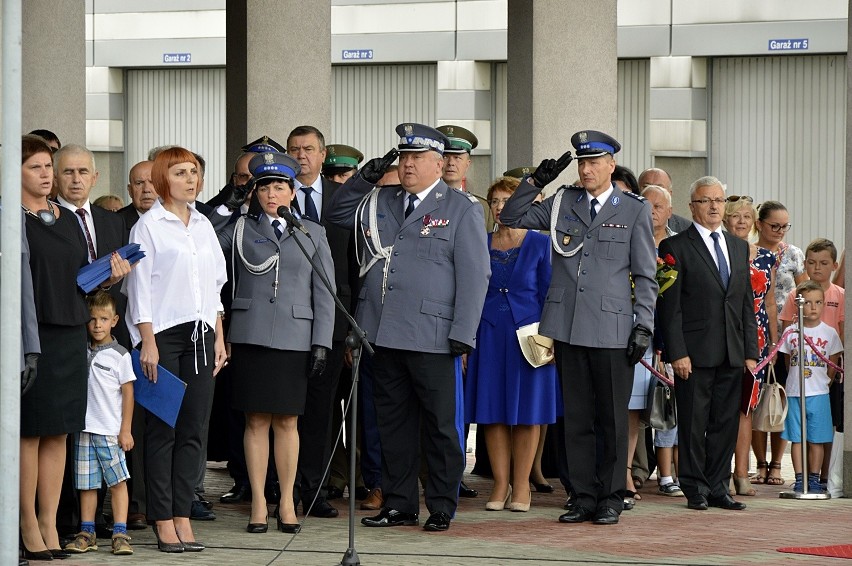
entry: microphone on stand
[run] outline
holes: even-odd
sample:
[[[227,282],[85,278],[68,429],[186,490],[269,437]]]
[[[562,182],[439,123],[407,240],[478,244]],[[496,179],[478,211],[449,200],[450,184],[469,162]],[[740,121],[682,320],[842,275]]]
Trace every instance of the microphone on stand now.
[[[288,207],[284,206],[280,206],[277,210],[277,215],[282,218],[291,226],[301,231],[306,235],[310,237],[309,233],[298,218],[293,214]]]

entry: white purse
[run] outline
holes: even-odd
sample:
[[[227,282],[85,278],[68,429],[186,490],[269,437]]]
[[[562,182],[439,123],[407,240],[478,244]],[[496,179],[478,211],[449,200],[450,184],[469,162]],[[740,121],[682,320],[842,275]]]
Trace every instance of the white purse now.
[[[521,350],[528,363],[533,367],[539,367],[551,362],[554,358],[553,344],[553,339],[549,337],[543,336],[538,333],[539,326],[539,322],[535,322],[518,328],[516,332]]]

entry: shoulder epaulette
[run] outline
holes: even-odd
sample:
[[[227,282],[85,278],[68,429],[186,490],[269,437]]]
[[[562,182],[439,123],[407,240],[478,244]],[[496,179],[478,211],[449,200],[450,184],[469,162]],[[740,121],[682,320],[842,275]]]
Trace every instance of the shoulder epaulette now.
[[[478,198],[474,195],[461,189],[457,188],[453,188],[454,191],[462,195],[466,198],[472,203],[476,203],[478,202]]]
[[[641,202],[645,202],[647,199],[630,191],[622,191],[622,193],[635,199]]]

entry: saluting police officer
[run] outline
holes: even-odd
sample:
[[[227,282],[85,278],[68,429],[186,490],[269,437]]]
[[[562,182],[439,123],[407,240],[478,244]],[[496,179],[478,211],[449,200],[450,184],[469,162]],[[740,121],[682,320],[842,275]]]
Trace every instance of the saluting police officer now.
[[[424,428],[424,451],[429,471],[425,499],[430,515],[423,528],[430,531],[447,531],[456,509],[465,460],[462,445],[462,410],[460,382],[455,371],[455,358],[472,350],[490,275],[489,254],[483,229],[482,210],[474,197],[447,187],[441,178],[446,137],[432,127],[410,123],[398,125],[401,188],[372,189],[374,184],[395,159],[396,151],[367,163],[332,199],[330,221],[356,230],[363,256],[359,258],[364,279],[359,295],[356,317],[376,351],[373,358],[374,394],[382,448],[382,484],[385,505],[377,516],[361,519],[364,525],[375,527],[419,524],[418,468],[421,414]]]
[[[270,152],[256,155],[249,163],[254,191],[248,213],[229,225],[227,205],[219,206],[214,222],[224,253],[231,258],[234,289],[228,338],[231,345],[234,372],[233,407],[246,413],[245,451],[252,494],[251,518],[247,530],[252,533],[266,532],[267,509],[264,488],[267,472],[269,429],[274,430],[274,452],[280,487],[280,504],[276,517],[279,530],[292,533],[299,530],[292,496],[299,451],[298,416],[304,413],[308,381],[322,374],[332,342],[335,313],[333,297],[298,246],[296,239],[323,269],[328,280],[334,282],[334,268],[323,226],[306,219],[301,220],[312,238],[293,230],[276,214],[280,207],[290,208],[294,195],[294,181],[300,170],[299,164],[289,155]],[[229,199],[227,203],[236,208],[241,202]]]
[[[501,221],[508,226],[550,230],[553,250],[553,272],[539,331],[555,340],[555,354],[562,383],[565,419],[566,452],[577,503],[559,518],[560,522],[577,523],[591,520],[597,524],[616,524],[623,507],[628,432],[627,413],[635,365],[649,346],[657,288],[655,276],[656,257],[650,208],[643,198],[616,189],[611,180],[620,143],[605,133],[589,130],[572,135],[582,187],[564,186],[543,202],[533,204],[533,198],[573,160],[569,151],[557,160],[545,159],[531,176],[527,176],[501,211]],[[603,437],[603,453],[597,453],[596,434]]]

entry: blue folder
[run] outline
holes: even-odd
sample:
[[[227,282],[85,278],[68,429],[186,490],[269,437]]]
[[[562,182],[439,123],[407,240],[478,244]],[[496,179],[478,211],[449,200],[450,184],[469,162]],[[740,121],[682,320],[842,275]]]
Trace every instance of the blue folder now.
[[[134,400],[174,429],[187,384],[172,373],[158,364],[157,371],[157,383],[152,382],[144,375],[140,361],[140,352],[135,349],[131,351],[133,369],[136,376],[134,383]]]
[[[77,285],[87,294],[89,293],[102,283],[110,278],[111,274],[110,258],[112,254],[106,254],[80,269],[77,276]],[[122,258],[128,260],[131,266],[146,256],[145,253],[140,249],[140,245],[136,243],[131,243],[116,250]]]

